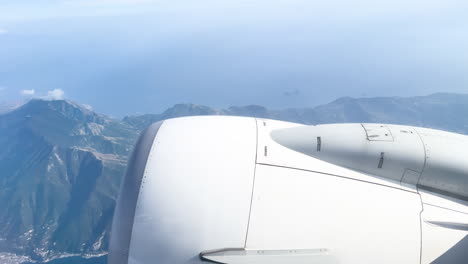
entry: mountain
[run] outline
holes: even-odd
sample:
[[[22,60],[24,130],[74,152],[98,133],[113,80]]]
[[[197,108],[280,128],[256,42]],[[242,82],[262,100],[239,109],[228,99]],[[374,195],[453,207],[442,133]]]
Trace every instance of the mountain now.
[[[136,130],[125,123],[99,115],[69,101],[54,101],[34,100],[13,111],[0,116],[0,206],[0,251],[9,252],[28,257],[32,260],[46,261],[66,255],[80,254],[97,255],[105,253],[102,241],[107,241],[114,205],[129,153],[138,134]]]
[[[214,109],[210,108],[210,107],[192,104],[177,104],[160,114],[148,114],[136,116],[128,116],[123,118],[123,121],[128,124],[139,130],[142,130],[151,124],[158,121],[166,119],[186,116],[203,115],[216,115],[220,113]]]
[[[254,105],[216,110],[205,106],[190,104],[179,104],[167,110],[162,114],[149,114],[138,116],[127,116],[122,120],[140,130],[155,122],[169,118],[190,115],[227,115],[248,116],[288,121],[306,124],[338,123],[353,122],[384,123],[409,125],[427,127],[468,134],[468,94],[437,93],[428,96],[410,97],[393,97],[359,98],[344,97],[327,104],[311,108],[297,108],[273,110],[260,106]]]
[[[178,104],[159,114],[149,114],[138,116],[128,116],[119,120],[96,113],[71,101],[59,100],[33,100],[0,116],[0,209],[0,263],[47,263],[51,264],[90,263],[104,263],[112,215],[121,180],[125,171],[127,160],[139,133],[151,123],[168,118],[196,115],[234,115],[276,119],[308,124],[354,122],[377,122],[423,126],[468,134],[468,95],[458,94],[435,94],[421,97],[341,98],[330,103],[312,108],[270,109],[255,105],[217,109],[195,104]]]
[[[315,119],[315,123],[363,122],[402,124],[433,128],[468,134],[468,95],[462,94],[439,93],[426,96],[404,98],[400,97],[362,98],[358,99],[348,98],[341,98],[329,104],[314,108]]]

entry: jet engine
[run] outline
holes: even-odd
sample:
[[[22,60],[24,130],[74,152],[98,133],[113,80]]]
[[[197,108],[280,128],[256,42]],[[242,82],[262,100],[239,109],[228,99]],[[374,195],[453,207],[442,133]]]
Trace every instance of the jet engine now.
[[[424,128],[383,124],[330,124],[313,126],[256,118],[217,116],[202,116],[170,119],[153,124],[140,136],[128,165],[113,218],[108,259],[109,264],[201,264],[210,262],[232,264],[273,264],[406,263],[410,264],[429,263],[460,264],[468,262],[468,136]]]

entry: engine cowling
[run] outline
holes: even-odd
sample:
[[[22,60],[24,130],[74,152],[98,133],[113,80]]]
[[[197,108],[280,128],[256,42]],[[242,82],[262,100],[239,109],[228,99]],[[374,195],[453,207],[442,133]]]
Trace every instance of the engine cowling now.
[[[130,161],[114,215],[108,260],[112,264],[168,263],[173,264],[216,262],[221,263],[280,263],[295,264],[328,263],[429,263],[433,262],[462,263],[467,256],[462,249],[468,235],[467,172],[463,159],[459,158],[468,141],[466,136],[434,130],[404,126],[377,124],[348,124],[309,126],[278,121],[239,117],[206,116],[171,119],[152,125],[141,135]]]

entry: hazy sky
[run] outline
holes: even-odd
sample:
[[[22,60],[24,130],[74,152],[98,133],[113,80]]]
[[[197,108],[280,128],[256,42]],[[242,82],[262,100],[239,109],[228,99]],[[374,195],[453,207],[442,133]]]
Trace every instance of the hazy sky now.
[[[372,0],[351,1],[271,0],[200,0],[196,1],[164,0],[5,0],[0,3],[0,101],[43,96],[63,90],[67,98],[91,105],[98,111],[119,116],[147,112],[158,112],[176,103],[189,102],[219,107],[234,105],[259,104],[275,108],[313,106],[344,96],[401,96],[424,95],[436,92],[468,93],[468,2],[447,0],[378,1]]]

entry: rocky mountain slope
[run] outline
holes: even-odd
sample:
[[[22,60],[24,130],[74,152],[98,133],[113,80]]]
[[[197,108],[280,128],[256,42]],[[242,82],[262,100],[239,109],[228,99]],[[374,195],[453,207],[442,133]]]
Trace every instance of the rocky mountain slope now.
[[[192,104],[178,104],[162,113],[126,117],[122,120],[113,119],[88,110],[73,102],[61,100],[56,101],[34,100],[12,111],[0,115],[0,209],[0,263],[38,262],[63,263],[104,263],[104,258],[88,258],[105,255],[113,209],[128,158],[138,134],[151,123],[173,117],[196,115],[231,115],[250,116],[284,120],[308,124],[350,122],[378,122],[413,125],[436,128],[468,134],[468,95],[446,94],[435,94],[429,96],[405,98],[396,97],[386,98],[342,98],[328,104],[312,108],[273,110],[260,106],[231,107],[226,109],[218,109]]]
[[[0,117],[0,208],[0,251],[27,256],[33,260],[48,260],[71,254],[90,254],[97,255],[105,253],[104,243],[107,241],[114,204],[129,153],[138,134],[135,129],[124,123],[96,114],[68,101],[52,101],[34,100],[14,111]]]

